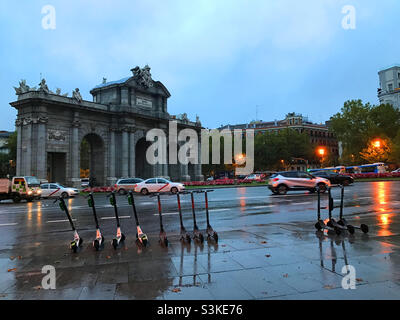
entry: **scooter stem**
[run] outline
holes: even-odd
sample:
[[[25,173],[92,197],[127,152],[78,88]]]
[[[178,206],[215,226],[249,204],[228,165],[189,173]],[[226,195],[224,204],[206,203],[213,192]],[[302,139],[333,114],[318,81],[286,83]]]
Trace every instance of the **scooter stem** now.
[[[99,229],[99,225],[96,211],[94,202],[94,198],[92,193],[89,194],[89,195],[92,205],[92,209],[96,225],[96,229]]]
[[[317,212],[318,216],[318,221],[321,220],[321,212],[320,199],[321,201],[320,190],[318,186],[317,188],[317,204],[318,208]]]
[[[113,203],[115,215],[117,221],[117,225],[118,229],[120,227],[120,223],[119,219],[117,206],[116,202],[116,198],[114,193],[112,193]]]
[[[193,191],[191,194],[192,210],[192,212],[194,223],[195,228],[197,226],[195,214],[195,210],[194,199]]]
[[[178,208],[180,220],[181,229],[183,227],[183,223],[182,214],[181,205],[179,192],[177,194]]]
[[[160,195],[158,193],[157,195],[158,205],[158,209],[160,220],[160,229],[163,230],[162,216],[161,205]]]
[[[344,197],[344,187],[345,186],[341,185],[341,197],[340,212],[340,219],[344,218],[343,217]]]
[[[136,222],[136,225],[139,226],[139,222],[138,220],[136,208],[133,196],[132,191],[130,191],[129,196],[131,199],[131,201],[132,205],[135,218]]]
[[[210,226],[209,219],[209,213],[208,204],[208,200],[207,189],[205,192],[205,206],[206,212],[207,226]]]

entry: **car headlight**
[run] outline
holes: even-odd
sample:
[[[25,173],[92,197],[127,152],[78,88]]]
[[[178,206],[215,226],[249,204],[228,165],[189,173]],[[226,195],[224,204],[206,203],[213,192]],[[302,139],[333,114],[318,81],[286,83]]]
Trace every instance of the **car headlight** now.
[[[41,190],[39,189],[35,192],[37,192],[37,194],[41,194]]]
[[[33,192],[30,190],[26,193],[29,195],[32,195]]]

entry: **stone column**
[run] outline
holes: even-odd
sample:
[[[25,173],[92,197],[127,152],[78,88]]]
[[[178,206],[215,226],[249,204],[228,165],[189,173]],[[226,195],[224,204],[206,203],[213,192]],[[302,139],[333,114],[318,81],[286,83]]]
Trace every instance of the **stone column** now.
[[[163,167],[163,177],[167,179],[170,179],[168,171],[168,164],[164,164],[162,165]]]
[[[135,167],[135,159],[136,161],[135,155],[136,157],[135,151],[136,143],[135,136],[135,132],[132,130],[130,133],[130,142],[129,161],[129,173],[130,177],[135,177],[136,172]]]
[[[116,180],[115,173],[115,167],[116,163],[115,158],[115,130],[114,128],[110,128],[109,133],[109,169],[107,181],[108,185],[112,185],[115,184]]]
[[[195,180],[198,181],[204,181],[204,176],[202,174],[201,154],[201,141],[198,145],[198,164],[196,164],[194,165],[195,169],[194,168],[195,174]]]
[[[188,174],[188,164],[179,164],[180,176],[180,181],[184,182],[186,181],[190,181],[190,176]]]
[[[37,147],[36,145],[37,153],[37,161],[36,166],[37,174],[37,178],[42,180],[46,180],[47,178],[47,164],[46,145],[47,139],[46,135],[47,129],[46,131],[48,119],[47,117],[40,117],[38,120],[38,128]]]
[[[21,171],[21,165],[23,160],[22,157],[22,121],[19,119],[17,119],[15,123],[15,124],[17,131],[17,149],[16,168],[16,174],[17,176],[22,174]]]
[[[23,158],[24,160],[21,174],[24,175],[32,175],[32,120],[33,119],[29,118],[25,120],[26,125],[23,131],[24,136],[23,139],[24,143],[25,141],[23,148],[23,154],[24,152]]]
[[[79,133],[80,121],[79,123],[78,116],[79,116],[77,112],[75,112],[74,115],[74,119],[72,124],[71,147],[71,155],[70,153],[71,167],[71,182],[73,187],[77,188],[81,188],[80,173],[80,152]]]
[[[129,171],[128,173],[129,159],[129,150],[128,133],[128,129],[126,128],[124,128],[122,132],[122,160],[121,158],[122,164],[122,177],[128,177]]]

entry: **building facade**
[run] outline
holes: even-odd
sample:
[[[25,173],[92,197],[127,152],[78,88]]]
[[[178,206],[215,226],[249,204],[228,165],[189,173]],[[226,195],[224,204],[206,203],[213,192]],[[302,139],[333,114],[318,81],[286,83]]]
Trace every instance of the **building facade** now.
[[[333,133],[329,131],[329,121],[324,124],[316,124],[309,121],[307,117],[293,112],[286,115],[285,119],[266,122],[264,121],[253,121],[247,124],[227,125],[220,128],[221,129],[241,129],[243,130],[250,129],[254,130],[255,135],[270,132],[277,132],[284,129],[293,129],[300,133],[306,133],[309,137],[310,143],[316,146],[316,147],[321,146],[325,147],[328,152],[336,156],[339,156],[339,149],[338,142]]]
[[[98,185],[112,185],[120,177],[167,177],[175,181],[202,180],[201,163],[173,164],[166,163],[150,164],[146,157],[146,150],[152,143],[146,140],[146,132],[155,128],[162,130],[168,138],[170,120],[176,120],[178,130],[190,128],[200,132],[201,126],[199,121],[191,122],[185,114],[180,117],[172,117],[167,110],[167,103],[170,93],[162,83],[151,78],[150,69],[147,65],[142,69],[138,67],[131,70],[134,75],[117,81],[108,82],[103,78],[103,83],[90,90],[94,101],[86,101],[82,99],[78,88],[74,90],[71,97],[57,89],[55,93],[49,90],[43,78],[38,89],[27,86],[24,80],[20,82],[20,87],[15,89],[19,99],[9,104],[18,110],[16,123],[17,135],[17,175],[32,175],[44,180],[63,183],[77,187],[80,187],[80,152],[83,139],[89,144],[90,156],[90,175]],[[168,154],[168,145],[165,150]]]
[[[0,154],[7,154],[9,151],[6,145],[9,138],[11,136],[12,132],[4,131],[0,131]]]
[[[392,104],[395,108],[400,109],[400,66],[393,66],[389,68],[378,71],[380,86],[378,89],[378,97],[381,104],[385,104],[387,103]]]

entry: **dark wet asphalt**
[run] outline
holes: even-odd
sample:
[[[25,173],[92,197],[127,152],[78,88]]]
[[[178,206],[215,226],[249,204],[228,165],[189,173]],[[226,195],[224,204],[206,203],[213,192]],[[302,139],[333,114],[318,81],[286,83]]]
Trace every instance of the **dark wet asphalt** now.
[[[285,196],[273,196],[266,187],[231,188],[219,189],[209,194],[211,224],[219,234],[219,245],[212,244],[182,246],[179,240],[179,220],[176,197],[172,195],[162,196],[163,220],[170,244],[167,250],[158,245],[159,223],[156,198],[136,196],[139,217],[143,231],[149,236],[151,246],[141,251],[134,243],[136,230],[131,207],[124,196],[117,197],[123,232],[127,235],[125,246],[116,251],[110,245],[116,229],[113,209],[104,195],[96,195],[95,200],[102,230],[106,240],[106,247],[100,252],[95,252],[91,245],[95,229],[92,213],[83,197],[67,200],[81,237],[86,241],[78,254],[71,253],[68,247],[73,235],[64,214],[52,200],[16,204],[0,202],[0,299],[297,299],[400,299],[399,213],[400,209],[400,182],[384,182],[358,183],[345,189],[345,215],[352,224],[367,223],[371,231],[367,236],[358,232],[353,236],[345,234],[340,236],[316,233],[314,227],[316,216],[316,195],[301,192],[291,193]],[[341,287],[342,267],[346,264],[354,265],[357,272],[357,290],[345,290]],[[53,265],[56,269],[57,290],[45,290],[40,288],[43,275],[40,271],[44,265]],[[203,233],[205,228],[204,194],[196,194],[196,220]],[[182,199],[185,226],[189,231],[193,230],[190,196],[184,195]],[[340,189],[335,187],[332,192],[338,207]],[[327,207],[327,195],[322,196],[322,206]],[[327,218],[327,210],[323,210],[323,217]],[[333,215],[339,215],[336,208]]]

